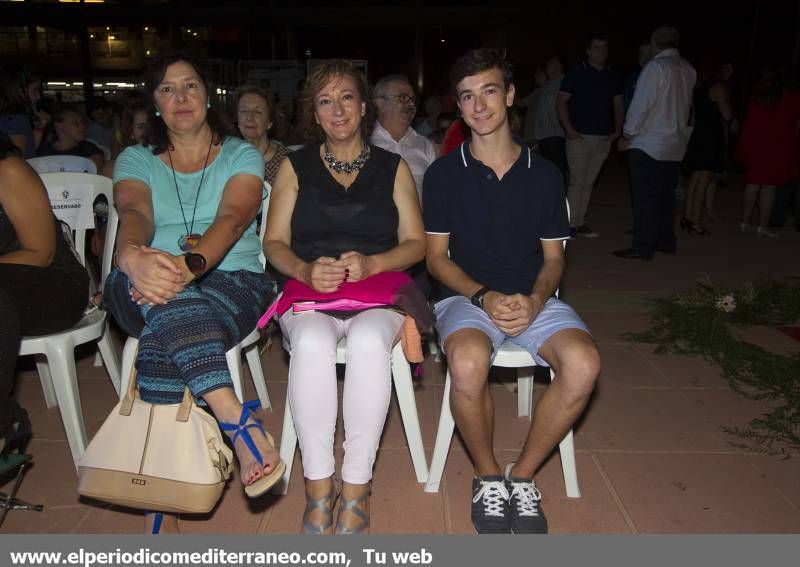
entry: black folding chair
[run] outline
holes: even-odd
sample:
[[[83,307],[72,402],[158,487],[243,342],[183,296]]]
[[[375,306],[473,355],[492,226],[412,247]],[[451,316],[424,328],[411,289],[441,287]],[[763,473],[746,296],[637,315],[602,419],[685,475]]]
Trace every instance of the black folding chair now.
[[[27,412],[12,399],[0,400],[0,479],[15,473],[15,479],[9,495],[0,492],[0,527],[4,521],[9,510],[29,510],[42,511],[44,506],[30,504],[15,498],[26,470],[30,467],[32,459],[31,455],[24,453],[24,448],[31,435],[30,421]]]
[[[0,477],[1,477],[16,470],[16,477],[12,488],[8,496],[4,493],[0,492],[0,522],[0,527],[4,521],[9,510],[26,510],[43,511],[43,505],[36,505],[25,502],[16,498],[23,477],[25,472],[31,463],[32,458],[29,454],[9,453],[0,458]]]

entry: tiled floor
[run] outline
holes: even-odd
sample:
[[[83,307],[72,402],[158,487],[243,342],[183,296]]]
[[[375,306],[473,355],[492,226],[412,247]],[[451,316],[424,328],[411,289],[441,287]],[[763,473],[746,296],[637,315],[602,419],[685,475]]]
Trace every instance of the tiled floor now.
[[[729,216],[713,224],[710,238],[679,236],[679,254],[674,257],[658,255],[652,263],[617,260],[609,252],[628,243],[622,232],[628,227],[627,183],[618,163],[612,160],[595,192],[590,225],[602,235],[598,239],[573,241],[568,247],[568,265],[561,296],[576,307],[594,333],[602,356],[603,369],[597,390],[574,432],[581,499],[566,498],[559,456],[554,452],[537,475],[552,533],[800,533],[800,459],[783,460],[755,455],[731,444],[738,440],[723,431],[722,426],[744,426],[769,405],[745,399],[731,391],[718,369],[702,360],[654,353],[652,346],[628,344],[619,334],[648,328],[647,299],[694,286],[695,279],[708,275],[721,282],[737,283],[762,276],[798,276],[796,257],[800,233],[784,228],[779,240],[761,240],[738,232],[735,213],[741,193],[736,184],[718,193],[719,209]],[[22,360],[16,396],[32,415],[36,436],[30,447],[35,464],[24,481],[19,497],[46,505],[44,513],[11,511],[1,531],[7,533],[136,533],[143,527],[141,514],[78,499],[75,475],[57,408],[46,410],[33,364]],[[470,533],[469,496],[472,469],[458,435],[454,439],[439,493],[427,494],[416,482],[397,406],[393,400],[376,464],[372,510],[372,530],[377,533]],[[235,475],[217,508],[208,516],[181,518],[181,529],[188,533],[297,533],[304,504],[301,470],[298,453],[288,494],[248,501]],[[78,350],[81,399],[90,438],[116,401],[104,369],[92,367],[93,351]],[[496,407],[495,442],[500,463],[514,459],[528,431],[529,419],[516,417],[516,398],[511,389],[500,383],[491,385]],[[428,358],[424,378],[417,384],[416,398],[427,456],[430,460],[443,393],[444,366]],[[274,410],[264,415],[268,429],[280,439],[287,375],[287,359],[276,341],[263,359]],[[780,352],[800,350],[800,345],[777,331],[763,328],[746,331],[747,339]],[[498,378],[514,378],[507,370],[496,373]],[[546,381],[536,385],[537,395],[544,391]],[[336,456],[341,459],[341,433]]]

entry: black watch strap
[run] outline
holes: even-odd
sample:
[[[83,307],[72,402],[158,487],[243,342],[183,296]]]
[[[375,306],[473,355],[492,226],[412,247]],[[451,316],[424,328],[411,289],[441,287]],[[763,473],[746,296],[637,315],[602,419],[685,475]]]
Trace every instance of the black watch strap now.
[[[485,295],[491,290],[485,286],[481,288],[471,296],[470,300],[472,304],[481,309],[483,309],[483,303]]]
[[[205,271],[207,266],[207,262],[204,256],[200,254],[191,252],[188,252],[184,254],[186,264],[188,268],[196,277],[200,277]]]

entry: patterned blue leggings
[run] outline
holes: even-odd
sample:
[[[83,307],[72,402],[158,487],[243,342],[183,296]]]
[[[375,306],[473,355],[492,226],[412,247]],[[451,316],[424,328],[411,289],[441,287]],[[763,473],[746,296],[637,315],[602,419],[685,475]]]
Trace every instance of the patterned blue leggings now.
[[[199,282],[191,284],[166,305],[138,306],[129,297],[130,282],[124,273],[114,269],[107,279],[104,295],[105,303],[123,330],[130,335],[139,337],[139,349],[136,363],[140,393],[143,400],[152,403],[167,404],[180,402],[186,385],[197,400],[206,393],[222,387],[233,387],[226,360],[226,352],[251,332],[272,295],[273,283],[267,274],[244,271],[227,272],[219,270],[210,271]]]

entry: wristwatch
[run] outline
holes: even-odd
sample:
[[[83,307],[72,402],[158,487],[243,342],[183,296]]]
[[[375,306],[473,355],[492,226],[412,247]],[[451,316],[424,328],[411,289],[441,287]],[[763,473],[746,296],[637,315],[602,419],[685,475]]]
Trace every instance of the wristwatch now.
[[[470,300],[473,305],[481,309],[485,308],[484,307],[484,296],[491,290],[485,286],[481,288],[471,296]]]
[[[184,256],[187,267],[196,277],[200,277],[206,270],[207,262],[204,256],[198,253],[188,252],[184,254]]]

